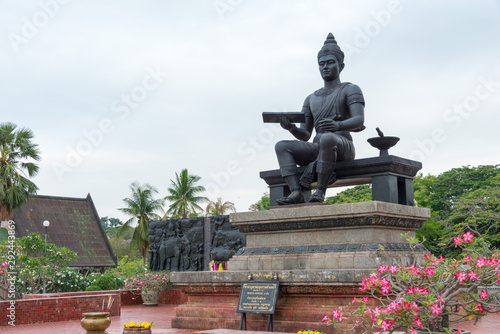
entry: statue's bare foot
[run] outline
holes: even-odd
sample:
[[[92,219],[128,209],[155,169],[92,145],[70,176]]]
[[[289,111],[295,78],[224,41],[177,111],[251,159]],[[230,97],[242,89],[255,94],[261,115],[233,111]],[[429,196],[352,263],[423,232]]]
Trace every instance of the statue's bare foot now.
[[[305,202],[302,192],[293,192],[287,197],[283,197],[277,200],[278,205],[283,205],[298,204],[303,203]]]

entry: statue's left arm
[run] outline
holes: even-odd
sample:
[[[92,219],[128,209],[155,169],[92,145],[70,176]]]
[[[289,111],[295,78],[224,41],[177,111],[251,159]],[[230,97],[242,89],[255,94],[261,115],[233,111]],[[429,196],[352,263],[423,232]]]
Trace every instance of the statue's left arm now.
[[[339,126],[339,130],[355,131],[363,127],[364,121],[364,108],[365,104],[363,95],[361,89],[356,84],[350,84],[345,87],[345,93],[346,103],[350,114],[350,118],[340,122]]]

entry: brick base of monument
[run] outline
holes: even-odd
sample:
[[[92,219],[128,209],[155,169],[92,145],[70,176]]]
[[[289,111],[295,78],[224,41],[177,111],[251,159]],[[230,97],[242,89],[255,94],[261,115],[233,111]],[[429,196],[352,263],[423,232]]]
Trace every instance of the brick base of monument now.
[[[240,325],[241,314],[236,312],[239,295],[242,281],[247,280],[250,273],[255,281],[269,280],[275,277],[280,281],[280,289],[275,313],[273,317],[274,331],[282,332],[295,333],[300,330],[314,329],[329,334],[334,332],[333,327],[324,325],[320,320],[326,315],[331,315],[333,309],[350,304],[354,297],[364,297],[359,290],[361,277],[366,277],[370,272],[357,270],[299,270],[291,271],[230,272],[174,273],[175,280],[189,280],[188,284],[175,283],[188,295],[188,302],[177,307],[175,316],[172,321],[172,328],[196,329],[238,329]],[[247,329],[254,331],[265,331],[268,316],[264,314],[249,314],[247,316]],[[370,306],[375,306],[375,301],[370,299]],[[340,282],[348,280],[353,282],[349,284]],[[209,281],[204,284],[200,281]]]
[[[170,280],[188,296],[188,302],[176,308],[176,314],[172,321],[172,328],[203,330],[218,329],[239,329],[241,314],[236,312],[242,281],[263,281],[278,280],[280,284],[276,310],[273,316],[274,331],[294,333],[300,330],[316,330],[331,334],[340,332],[320,322],[325,315],[331,315],[334,308],[350,305],[354,297],[363,297],[359,289],[363,277],[367,276],[381,264],[385,265],[418,262],[422,259],[425,249],[412,249],[400,235],[404,232],[410,232],[410,237],[430,217],[430,211],[426,209],[397,204],[380,202],[367,202],[339,205],[323,205],[276,209],[268,211],[230,214],[231,224],[247,235],[247,246],[239,251],[228,263],[229,271],[207,272],[174,272]],[[247,330],[265,331],[268,316],[264,314],[247,314]],[[357,333],[347,329],[355,320],[341,322],[348,333]],[[369,303],[376,303],[372,297]]]

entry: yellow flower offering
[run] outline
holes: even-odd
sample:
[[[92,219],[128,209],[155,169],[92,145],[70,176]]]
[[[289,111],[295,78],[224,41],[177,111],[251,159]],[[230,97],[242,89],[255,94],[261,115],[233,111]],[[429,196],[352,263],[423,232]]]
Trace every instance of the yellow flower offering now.
[[[149,328],[153,327],[153,323],[154,321],[147,323],[149,322],[138,322],[130,321],[130,323],[125,323],[123,324],[124,328]]]

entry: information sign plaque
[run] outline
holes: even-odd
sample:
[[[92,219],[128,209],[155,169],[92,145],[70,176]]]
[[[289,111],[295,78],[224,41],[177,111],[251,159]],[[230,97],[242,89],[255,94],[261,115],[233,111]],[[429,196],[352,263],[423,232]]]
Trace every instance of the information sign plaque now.
[[[243,281],[240,292],[237,309],[237,312],[242,314],[240,325],[240,331],[242,328],[244,322],[246,328],[246,313],[257,313],[268,314],[268,321],[266,330],[273,329],[272,316],[275,312],[279,288],[279,281]]]

